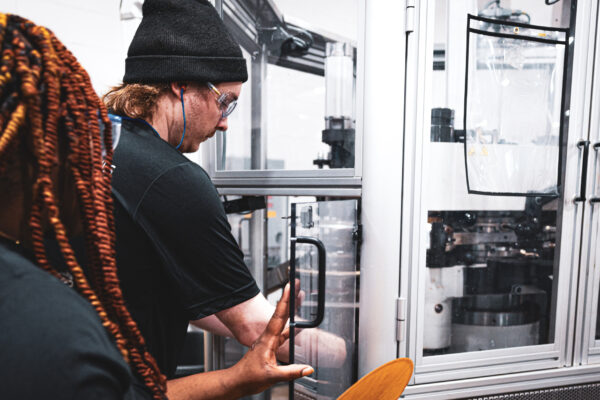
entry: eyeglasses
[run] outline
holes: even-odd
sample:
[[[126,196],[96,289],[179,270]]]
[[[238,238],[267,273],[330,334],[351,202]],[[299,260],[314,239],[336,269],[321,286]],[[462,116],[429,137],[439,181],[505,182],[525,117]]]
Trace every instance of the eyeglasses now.
[[[233,112],[237,105],[237,100],[234,94],[230,92],[221,93],[212,83],[208,82],[207,83],[208,88],[217,96],[217,101],[222,114],[221,117],[222,119],[226,118]]]

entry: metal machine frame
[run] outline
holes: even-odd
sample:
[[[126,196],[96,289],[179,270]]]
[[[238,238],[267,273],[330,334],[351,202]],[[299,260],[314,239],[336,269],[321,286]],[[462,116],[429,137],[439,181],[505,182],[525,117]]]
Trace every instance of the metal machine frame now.
[[[589,139],[591,146],[590,155],[587,168],[588,174],[586,201],[583,205],[584,211],[584,226],[582,237],[590,238],[583,242],[580,261],[581,265],[578,286],[579,291],[577,301],[580,305],[576,318],[575,349],[574,364],[600,364],[600,340],[595,338],[595,334],[597,321],[600,286],[600,250],[598,244],[600,240],[600,220],[599,216],[600,184],[600,119],[597,112],[590,112],[590,120]],[[594,60],[593,91],[590,96],[589,110],[597,109],[600,103],[600,87],[597,83],[600,79],[600,50],[600,31],[597,30],[595,39],[596,47]],[[590,318],[586,318],[589,314]]]
[[[311,32],[315,38],[315,47],[305,58],[289,57],[282,61],[269,55],[265,48],[258,46],[258,34],[252,26],[257,17],[250,12],[253,1],[245,0],[217,0],[215,6],[229,26],[233,27],[233,33],[244,48],[252,54],[254,59],[251,77],[253,88],[263,87],[252,94],[252,124],[253,128],[251,140],[252,151],[251,170],[226,171],[217,169],[217,141],[211,141],[203,150],[203,164],[222,194],[257,194],[322,195],[352,197],[360,196],[361,192],[363,119],[364,33],[364,23],[359,23],[359,37],[356,47],[357,69],[356,96],[356,137],[355,168],[316,170],[266,170],[266,142],[262,140],[265,127],[261,117],[264,104],[264,90],[266,65],[270,63],[318,75],[324,75],[324,44],[327,39],[335,39],[335,35],[321,32],[306,26],[301,27]],[[264,0],[260,16],[277,24],[283,23],[283,17],[272,0]],[[364,17],[364,2],[360,2],[359,15]],[[299,25],[285,21],[288,26]]]

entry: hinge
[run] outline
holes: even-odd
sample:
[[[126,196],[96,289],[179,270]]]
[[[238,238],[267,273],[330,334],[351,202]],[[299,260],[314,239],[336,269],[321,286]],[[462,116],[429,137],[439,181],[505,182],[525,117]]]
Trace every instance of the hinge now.
[[[405,341],[406,335],[406,325],[407,303],[405,298],[397,298],[396,303],[397,307],[396,320],[396,338],[399,343]]]
[[[406,29],[406,33],[410,33],[414,31],[415,21],[415,0],[406,0],[406,19],[405,23]]]
[[[362,224],[357,224],[354,229],[353,231],[352,238],[355,242],[357,242],[359,246],[362,242]]]

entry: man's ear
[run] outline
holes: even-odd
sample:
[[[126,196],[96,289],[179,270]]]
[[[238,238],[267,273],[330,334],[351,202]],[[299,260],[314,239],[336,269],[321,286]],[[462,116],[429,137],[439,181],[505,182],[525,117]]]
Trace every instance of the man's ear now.
[[[182,87],[184,90],[184,92],[187,88],[187,84],[183,82],[171,82],[170,85],[171,92],[178,98],[180,97]]]

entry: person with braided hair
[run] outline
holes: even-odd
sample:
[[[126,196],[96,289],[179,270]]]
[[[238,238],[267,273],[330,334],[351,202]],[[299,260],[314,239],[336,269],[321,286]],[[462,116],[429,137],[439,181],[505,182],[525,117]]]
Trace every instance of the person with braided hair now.
[[[111,186],[113,146],[111,123],[106,108],[93,90],[87,73],[51,31],[16,15],[0,14],[0,318],[0,386],[3,399],[166,399],[188,398],[184,391],[167,391],[166,381],[127,308],[121,290],[115,262],[115,234]],[[289,334],[284,330],[287,314],[289,291],[287,287],[267,328],[244,358],[231,369],[203,374],[196,380],[195,397],[202,399],[235,398],[262,390],[276,382],[297,378],[312,373],[312,368],[304,365],[277,366],[274,352]],[[83,253],[76,253],[72,239],[83,237]],[[59,260],[50,256],[51,243],[55,243],[59,254]]]
[[[69,378],[54,382],[44,379],[22,389],[17,397],[35,397],[26,393],[50,394],[56,391],[109,398],[121,398],[128,389],[129,371],[123,361],[127,361],[158,399],[165,391],[165,381],[124,304],[116,273],[114,246],[114,226],[110,188],[110,174],[104,166],[110,165],[112,142],[110,128],[102,138],[99,124],[110,125],[106,110],[93,90],[88,76],[72,55],[50,31],[16,15],[0,14],[0,36],[2,56],[0,64],[0,233],[2,286],[0,308],[3,331],[0,337],[3,395],[10,394],[12,385],[27,378],[31,368],[40,376],[53,374],[54,366],[76,370]],[[85,234],[88,280],[69,242],[69,237],[80,230]],[[59,245],[65,269],[58,269],[48,261],[45,245],[46,234],[51,234]],[[32,364],[33,359],[15,351],[24,349],[31,353],[38,351],[39,362]],[[87,352],[91,362],[80,365],[78,358]],[[81,295],[61,284],[59,280],[66,281]],[[80,205],[81,217],[77,211],[76,202]],[[36,263],[44,272],[32,267]],[[90,315],[90,304],[95,313]],[[83,385],[89,379],[92,385]]]

